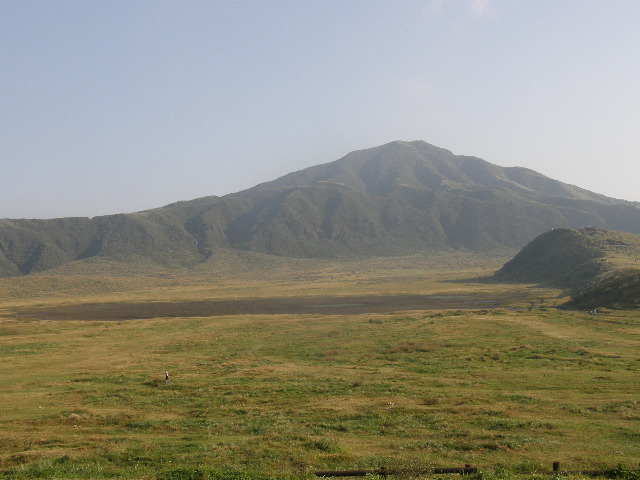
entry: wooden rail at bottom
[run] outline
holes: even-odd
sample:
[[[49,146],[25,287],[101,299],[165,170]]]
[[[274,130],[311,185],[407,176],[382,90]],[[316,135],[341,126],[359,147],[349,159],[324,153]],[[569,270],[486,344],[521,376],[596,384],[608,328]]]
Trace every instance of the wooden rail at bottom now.
[[[316,472],[316,476],[321,477],[336,477],[365,476],[371,474],[383,476],[396,475],[400,475],[408,473],[429,474],[460,474],[464,475],[478,472],[478,468],[471,465],[465,465],[464,467],[456,468],[436,468],[426,469],[418,472],[412,471],[387,469],[385,466],[378,469],[362,470],[326,471],[320,471]],[[566,475],[605,476],[610,474],[611,470],[581,470],[577,471],[565,470],[561,470],[560,462],[553,462],[552,471],[521,472],[526,475],[538,474],[539,475],[553,475],[562,474]]]
[[[523,472],[525,474],[552,475],[560,474],[571,475],[578,475],[591,476],[596,477],[609,475],[612,469],[602,470],[561,470],[560,462],[555,461],[553,464],[552,471],[545,471]]]
[[[403,474],[408,472],[401,470],[392,470],[382,466],[380,469],[358,470],[330,471],[320,471],[316,472],[316,476],[321,477],[337,477],[360,476],[365,476],[371,474],[383,476]],[[478,468],[470,465],[465,465],[465,467],[451,468],[434,468],[418,472],[422,474],[443,474],[448,473],[457,474],[466,474],[477,473]]]

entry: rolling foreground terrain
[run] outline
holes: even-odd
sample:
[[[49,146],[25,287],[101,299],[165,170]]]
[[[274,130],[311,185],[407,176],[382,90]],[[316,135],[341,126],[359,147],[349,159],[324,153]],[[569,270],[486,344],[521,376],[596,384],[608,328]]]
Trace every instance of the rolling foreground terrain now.
[[[536,283],[494,283],[486,280],[509,259],[462,252],[349,260],[293,259],[256,253],[231,251],[187,271],[150,266],[144,274],[124,274],[121,266],[95,260],[68,274],[61,270],[0,280],[0,360],[3,366],[0,400],[0,478],[255,479],[311,479],[318,470],[376,469],[383,466],[405,472],[400,478],[422,478],[429,468],[475,465],[481,470],[473,480],[536,477],[528,472],[550,470],[552,461],[560,461],[566,470],[609,469],[609,477],[637,479],[640,454],[640,415],[638,371],[640,337],[636,310],[601,309],[595,318],[585,310],[557,309],[567,301],[561,288]],[[173,383],[164,384],[164,371],[169,370]]]
[[[446,150],[420,141],[406,142],[397,141],[379,147],[353,152],[334,162],[305,169],[244,191],[222,197],[209,197],[177,203],[149,211],[89,218],[67,218],[48,220],[0,220],[0,276],[15,276],[44,271],[74,262],[88,262],[105,259],[119,261],[146,269],[150,266],[194,267],[232,250],[301,258],[345,258],[417,254],[447,251],[515,252],[544,231],[560,227],[577,228],[588,225],[640,234],[640,211],[637,204],[614,199],[559,182],[524,168],[502,168],[475,157],[457,156]]]

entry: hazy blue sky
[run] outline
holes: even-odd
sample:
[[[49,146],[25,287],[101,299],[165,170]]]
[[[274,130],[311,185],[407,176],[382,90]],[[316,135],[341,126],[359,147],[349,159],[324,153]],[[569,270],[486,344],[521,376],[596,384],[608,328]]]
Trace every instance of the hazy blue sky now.
[[[396,140],[423,140],[459,154],[478,156],[498,165],[527,167],[554,178],[614,197],[640,202],[640,0],[239,0],[235,1],[117,0],[0,0],[0,218],[88,216],[138,211],[178,201],[234,192],[306,167],[336,160],[353,150],[372,147]]]

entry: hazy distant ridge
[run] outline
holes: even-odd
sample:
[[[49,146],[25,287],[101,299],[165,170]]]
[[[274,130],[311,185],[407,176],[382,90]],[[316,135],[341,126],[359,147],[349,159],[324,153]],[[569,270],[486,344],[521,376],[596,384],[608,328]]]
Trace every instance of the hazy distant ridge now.
[[[394,255],[456,248],[484,251],[499,248],[519,248],[549,228],[591,225],[631,232],[640,232],[640,211],[637,204],[614,199],[554,180],[524,168],[503,168],[475,157],[460,156],[421,141],[397,142],[354,152],[334,162],[308,168],[224,197],[207,197],[173,204],[144,212],[88,218],[70,218],[50,220],[0,220],[0,274],[6,276],[42,271],[68,262],[98,257],[134,262],[142,260],[168,265],[194,265],[225,249],[249,250],[284,256],[321,257],[368,255]]]

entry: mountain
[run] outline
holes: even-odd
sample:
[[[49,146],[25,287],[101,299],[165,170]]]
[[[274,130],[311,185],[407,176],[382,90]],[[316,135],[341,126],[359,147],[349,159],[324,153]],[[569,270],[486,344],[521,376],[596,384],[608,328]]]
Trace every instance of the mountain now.
[[[568,305],[578,308],[590,309],[606,307],[617,308],[638,308],[640,304],[640,270],[637,261],[640,257],[640,235],[590,227],[577,230],[571,229],[556,229],[539,236],[527,245],[511,260],[504,265],[494,276],[496,280],[504,282],[527,283],[536,283],[564,289],[570,293],[572,298]]]
[[[309,257],[387,256],[451,249],[485,251],[520,248],[541,233],[552,228],[591,225],[631,232],[640,232],[640,211],[638,203],[617,200],[551,179],[531,170],[517,167],[503,168],[476,157],[460,156],[421,141],[407,142],[397,141],[382,146],[353,152],[336,161],[308,168],[224,197],[210,196],[137,213],[87,218],[68,218],[49,220],[0,220],[0,276],[20,275],[46,270],[67,262],[101,258],[132,262],[148,261],[171,266],[190,266],[230,249],[261,252],[280,256]]]

